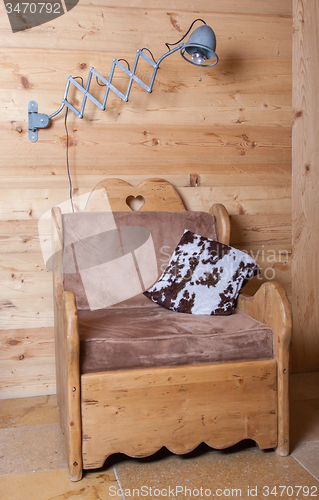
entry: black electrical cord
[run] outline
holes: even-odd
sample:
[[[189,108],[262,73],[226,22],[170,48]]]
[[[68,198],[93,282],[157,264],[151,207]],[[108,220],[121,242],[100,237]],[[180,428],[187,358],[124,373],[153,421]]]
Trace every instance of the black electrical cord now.
[[[117,60],[120,61],[124,61],[127,65],[129,72],[130,70],[130,66],[127,60],[123,58]]]
[[[70,174],[69,163],[69,138],[67,125],[68,107],[66,107],[65,120],[65,126],[67,142],[66,143],[66,154],[67,170],[69,181],[69,192],[72,209],[73,213],[74,212],[74,208],[72,196],[72,190],[73,192],[72,186],[72,182]]]
[[[69,192],[72,209],[73,213],[74,212],[74,208],[72,196],[73,189],[72,186],[72,182],[70,174],[69,163],[69,138],[67,125],[68,107],[66,106],[65,120],[64,124],[65,124],[66,137],[67,141],[66,144],[66,156],[67,170],[69,182]],[[82,87],[84,87],[84,82],[82,77],[80,76],[76,76],[78,77],[73,77],[73,79],[80,79],[82,84]]]
[[[99,77],[96,77],[96,81],[98,85],[103,87],[107,85],[105,84],[103,84],[99,83],[98,78]]]
[[[123,59],[118,59],[118,61],[124,61],[127,65],[129,72],[130,70],[130,66],[127,60],[122,58]],[[98,85],[103,87],[107,85],[105,84],[103,84],[99,83],[99,80],[97,76],[96,77],[96,81]]]
[[[145,50],[149,52],[155,64],[156,64],[156,61],[152,53],[148,48],[145,47],[140,50],[143,51]]]
[[[76,76],[78,77],[73,77],[73,79],[80,79],[82,84],[82,87],[84,87],[84,82],[82,77],[80,76]]]
[[[199,18],[195,20],[194,20],[188,30],[183,36],[181,39],[174,43],[168,43],[166,42],[165,44],[169,51],[171,50],[170,46],[176,45],[180,43],[188,34],[191,30],[193,26],[197,21],[201,21],[202,23],[206,25],[206,22],[203,20]]]

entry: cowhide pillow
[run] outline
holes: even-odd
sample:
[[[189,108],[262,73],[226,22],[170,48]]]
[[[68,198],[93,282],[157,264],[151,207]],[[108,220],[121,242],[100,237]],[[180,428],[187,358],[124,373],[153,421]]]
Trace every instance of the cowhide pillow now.
[[[255,261],[246,253],[221,243],[185,230],[183,235],[171,258],[167,267],[159,279],[151,288],[144,292],[144,295],[156,303],[172,311],[194,314],[217,315],[230,315],[234,310],[236,300],[244,282],[260,272]]]

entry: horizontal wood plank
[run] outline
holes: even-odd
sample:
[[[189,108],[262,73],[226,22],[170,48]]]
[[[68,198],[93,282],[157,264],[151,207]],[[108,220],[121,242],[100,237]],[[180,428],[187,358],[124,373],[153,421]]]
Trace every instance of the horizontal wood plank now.
[[[13,38],[7,17],[3,16],[0,20],[0,46],[32,48],[34,47],[77,50],[80,46],[82,51],[93,50],[98,46],[105,46],[111,53],[122,52],[124,47],[129,52],[134,52],[139,48],[146,46],[151,49],[155,58],[167,51],[164,42],[174,42],[181,37],[181,33],[185,33],[194,19],[194,13],[183,10],[175,14],[173,23],[165,10],[157,9],[148,10],[133,7],[127,8],[110,8],[102,6],[79,4],[69,13],[43,25],[35,27],[29,32],[17,32]],[[220,46],[219,55],[223,57],[235,56],[239,58],[246,57],[291,58],[291,16],[263,16],[243,14],[239,16],[234,13],[228,13],[226,24],[224,14],[219,12],[206,12],[205,17],[205,22],[214,29]],[[131,24],[123,23],[123,18],[129,18]]]
[[[244,164],[239,165],[225,164],[188,167],[184,165],[175,164],[173,169],[171,165],[160,165],[149,167],[148,178],[156,177],[156,173],[162,173],[162,177],[175,186],[180,187],[191,186],[191,175],[197,175],[198,184],[192,187],[229,186],[229,178],[231,174],[235,186],[259,186],[265,188],[270,187],[291,185],[291,162],[271,164]],[[88,169],[86,165],[78,166],[76,170],[76,174],[73,178],[73,185],[84,190],[91,191],[98,183],[107,178],[119,178],[128,182],[134,186],[145,180],[145,173],[135,174],[136,170],[132,166],[122,165],[113,166],[114,172],[105,174],[106,167],[101,164]],[[29,189],[42,189],[46,178],[45,173],[48,167],[39,167],[36,174],[30,174],[28,166],[15,168],[15,175],[9,176],[5,175],[1,176],[1,189],[16,189],[19,176],[24,175],[24,188]],[[68,182],[65,165],[57,165],[52,168],[52,173],[48,173],[51,188],[66,189]],[[2,223],[9,224],[13,221],[0,221],[0,228],[5,229]],[[0,172],[5,173],[6,167],[0,167]],[[117,172],[118,168],[123,174],[119,175]],[[25,221],[14,221],[23,224]]]
[[[98,135],[98,122],[120,125],[131,124],[144,126],[163,125],[179,126],[182,122],[193,126],[206,125],[234,125],[243,123],[250,126],[291,127],[291,97],[290,93],[280,94],[251,94],[247,95],[239,94],[234,98],[230,95],[216,93],[212,96],[206,96],[201,92],[191,91],[177,94],[171,93],[164,94],[154,90],[152,96],[146,93],[135,95],[127,104],[116,97],[108,103],[107,111],[102,111],[91,103],[87,105],[82,123],[74,114],[68,121],[68,125],[74,129],[79,130],[89,123]],[[0,89],[0,108],[2,119],[8,122],[27,122],[27,102],[33,98],[38,101],[39,111],[48,114],[55,111],[60,107],[63,94],[63,91],[41,91],[41,97],[37,99],[36,93],[25,96],[25,92],[21,90],[5,91]],[[65,134],[63,118],[64,114],[52,121],[52,126],[46,130],[41,130],[40,141],[53,140],[55,144],[66,145],[62,138]],[[80,110],[82,100],[82,96],[77,96],[76,101]],[[34,150],[38,149],[40,142],[32,145]],[[140,112],[143,107],[144,113]]]
[[[261,214],[291,214],[291,186],[277,186],[266,188],[258,186],[257,190],[250,186],[228,186],[208,187],[204,186],[196,188],[188,187],[176,187],[185,203],[188,210],[207,211],[213,203],[223,203],[231,215],[244,214],[248,215]],[[68,192],[66,188],[64,197],[60,189],[35,190],[30,189],[22,190],[0,190],[0,216],[2,220],[30,220],[30,218],[38,219],[45,213],[58,204],[68,200]],[[22,236],[20,240],[38,250],[38,239],[34,236],[25,241]],[[85,194],[85,189],[79,189],[77,195]],[[7,205],[10,200],[11,205]]]
[[[230,94],[234,96],[240,94],[291,93],[291,59],[258,58],[247,58],[244,64],[238,64],[237,59],[230,56],[221,58],[216,68],[208,68],[202,71],[202,80],[199,82],[198,71],[193,66],[185,64],[183,58],[167,59],[156,76],[154,87],[154,92],[160,92],[178,94],[192,90],[203,94]],[[89,73],[89,68],[93,67],[107,78],[112,65],[114,53],[98,50],[90,51],[43,49],[36,47],[32,49],[17,48],[7,48],[3,47],[0,51],[0,60],[3,67],[1,88],[9,90],[17,89],[23,91],[25,95],[37,93],[38,99],[38,94],[48,90],[57,92],[61,92],[61,101],[68,75],[82,77],[85,86]],[[147,83],[152,75],[152,67],[141,60],[138,65],[136,75]],[[127,84],[127,77],[123,71],[116,71],[113,82],[120,87]],[[105,90],[97,85],[93,78],[89,89],[98,96],[104,94]],[[138,85],[134,83],[130,100],[136,95],[145,94],[144,90]],[[133,64],[135,55],[122,52],[115,57],[126,57]],[[52,105],[52,97],[49,96],[48,106]]]
[[[34,328],[32,332],[25,329],[0,330],[0,360],[10,360],[25,361],[32,358],[50,358],[54,357],[54,331],[53,327],[47,327],[45,328]]]
[[[0,360],[1,381],[0,388],[0,399],[5,399],[21,397],[43,396],[49,394],[55,394],[56,390],[55,381],[55,372],[54,357],[44,357],[46,358],[26,359],[17,361],[15,360]]]
[[[0,299],[0,330],[17,329],[30,329],[31,336],[34,328],[51,327],[54,325],[53,319],[53,298],[48,296],[40,297],[34,297],[14,298],[10,297]]]
[[[242,13],[263,15],[267,14],[271,15],[292,16],[292,5],[290,0],[259,0],[256,2],[251,2],[251,0],[242,0],[239,4],[237,0],[223,0],[222,4],[219,0],[201,0],[200,5],[200,10],[204,12]],[[108,0],[107,5],[114,8],[123,7],[121,8],[135,7],[151,9],[159,6],[152,0],[134,0],[134,2],[127,0]],[[179,10],[185,10],[198,12],[199,5],[190,0],[174,0],[174,11]],[[167,15],[173,17],[171,0],[161,0],[161,8],[170,10]],[[94,3],[89,0],[80,0],[84,4],[91,4],[105,6],[105,0],[94,0]]]
[[[127,161],[127,168],[139,165],[145,169],[146,161],[160,165],[164,160],[182,166],[182,159],[188,165],[192,163],[196,169],[205,169],[206,173],[210,173],[209,168],[232,162],[235,168],[237,162],[248,164],[253,161],[255,174],[258,174],[260,163],[265,168],[265,161],[271,169],[271,160],[287,162],[291,155],[291,128],[278,126],[253,126],[248,124],[226,125],[217,124],[197,126],[181,126],[177,127],[155,124],[128,125],[124,124],[115,126],[105,123],[92,124],[71,120],[69,126],[69,146],[71,159],[79,157],[79,168],[84,165],[90,151],[94,147],[97,168],[104,160],[104,168],[118,163],[119,149],[121,150],[121,162]],[[41,137],[35,145],[27,139],[27,126],[15,122],[10,132],[0,125],[5,138],[15,137],[20,143],[19,153],[14,161],[17,165],[22,164],[23,154],[29,155],[25,166],[48,165],[50,154],[56,153],[56,160],[51,161],[51,166],[65,162],[65,150],[66,142],[65,131],[61,124],[55,123],[47,130],[40,131]],[[3,146],[1,164],[4,168],[10,162],[10,143]],[[56,135],[58,130],[62,134],[59,140]],[[199,148],[202,154],[198,158]],[[134,155],[131,163],[128,159]]]
[[[247,187],[232,187],[205,187],[193,189],[188,187],[177,188],[185,202],[187,210],[203,210],[207,212],[212,203],[221,203],[225,205],[230,215],[247,214],[245,215],[270,214],[276,214],[280,213],[287,214],[291,213],[291,187],[276,187],[264,190],[261,196],[261,190],[253,189],[251,186]]]

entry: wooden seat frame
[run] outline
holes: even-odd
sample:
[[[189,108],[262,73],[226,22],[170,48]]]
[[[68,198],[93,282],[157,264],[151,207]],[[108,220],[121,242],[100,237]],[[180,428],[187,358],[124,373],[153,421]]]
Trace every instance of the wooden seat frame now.
[[[271,327],[274,333],[275,358],[266,360],[219,363],[191,366],[166,367],[80,374],[80,349],[78,319],[74,292],[62,290],[61,244],[63,240],[62,217],[60,209],[56,207],[52,211],[54,231],[54,297],[57,397],[61,425],[65,438],[69,475],[73,482],[82,479],[82,470],[101,467],[109,455],[118,452],[134,457],[145,457],[154,453],[164,446],[174,453],[183,454],[190,452],[202,442],[220,450],[248,438],[253,439],[261,449],[275,448],[279,455],[286,456],[289,452],[289,419],[288,398],[289,352],[291,332],[291,309],[283,286],[273,282],[264,283],[253,297],[240,293],[237,308]],[[147,180],[135,187],[119,179],[108,179],[97,185],[90,196],[85,210],[104,210],[103,196],[95,196],[97,191],[104,193],[104,200],[109,209],[115,211],[130,210],[127,203],[143,195],[145,202],[139,210],[185,210],[184,204],[174,187],[164,180],[158,179]],[[219,241],[229,245],[230,229],[229,217],[224,205],[216,204],[209,210],[217,219]]]

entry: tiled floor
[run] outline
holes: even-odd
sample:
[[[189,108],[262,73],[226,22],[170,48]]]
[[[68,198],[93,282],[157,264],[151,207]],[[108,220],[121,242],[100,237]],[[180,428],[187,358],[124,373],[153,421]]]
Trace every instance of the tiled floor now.
[[[9,400],[0,401],[0,500],[98,500],[138,498],[178,498],[182,499],[203,498],[219,498],[268,499],[319,499],[319,373],[291,375],[291,455],[282,459],[273,451],[260,451],[250,440],[225,451],[212,450],[203,445],[187,456],[174,456],[164,449],[148,459],[133,459],[120,455],[110,457],[102,470],[85,473],[83,480],[76,483],[70,482],[66,468],[63,437],[59,427],[55,396]]]

